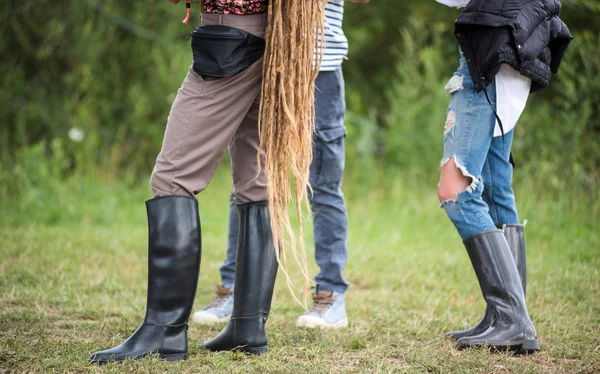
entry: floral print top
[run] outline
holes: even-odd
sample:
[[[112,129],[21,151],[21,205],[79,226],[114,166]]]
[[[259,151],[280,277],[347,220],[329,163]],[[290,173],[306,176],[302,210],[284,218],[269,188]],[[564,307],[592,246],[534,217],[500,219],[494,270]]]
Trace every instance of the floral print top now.
[[[268,0],[204,0],[204,13],[223,14],[246,15],[261,13],[267,12]]]

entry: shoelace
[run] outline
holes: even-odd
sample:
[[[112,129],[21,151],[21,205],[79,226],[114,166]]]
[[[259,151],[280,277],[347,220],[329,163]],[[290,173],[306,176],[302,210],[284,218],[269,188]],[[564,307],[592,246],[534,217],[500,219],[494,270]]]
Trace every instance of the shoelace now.
[[[211,301],[210,306],[217,307],[221,307],[227,300],[232,293],[231,289],[218,284],[216,287],[216,294],[217,296]]]
[[[313,306],[312,311],[319,313],[324,312],[332,306],[337,299],[337,295],[332,292],[323,291],[319,291],[317,294],[313,295],[313,302],[314,302]]]

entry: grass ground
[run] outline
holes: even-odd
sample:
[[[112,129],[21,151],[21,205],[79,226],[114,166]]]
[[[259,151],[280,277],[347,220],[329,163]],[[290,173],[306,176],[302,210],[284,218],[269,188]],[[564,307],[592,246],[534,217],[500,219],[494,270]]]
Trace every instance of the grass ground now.
[[[146,285],[146,225],[143,201],[148,192],[145,184],[131,191],[119,183],[96,183],[96,179],[78,178],[57,189],[29,193],[26,202],[20,205],[6,200],[0,204],[0,298],[0,372],[174,372],[212,373],[227,372],[297,373],[306,372],[466,372],[600,373],[600,230],[598,201],[566,192],[558,199],[523,184],[517,191],[521,216],[528,219],[527,234],[529,255],[528,294],[529,309],[543,348],[537,355],[522,357],[478,351],[457,351],[443,333],[454,328],[465,328],[479,321],[485,307],[473,272],[459,238],[436,202],[435,187],[413,179],[409,181],[387,177],[387,182],[376,187],[347,188],[350,218],[350,259],[345,274],[352,286],[347,295],[350,328],[334,332],[296,329],[295,320],[303,311],[289,296],[283,277],[278,280],[268,331],[271,351],[264,357],[248,358],[238,354],[214,354],[197,351],[197,341],[214,336],[222,327],[190,326],[190,360],[168,364],[154,358],[97,368],[86,363],[91,352],[118,344],[136,328],[144,315]],[[212,297],[224,251],[229,177],[224,170],[200,199],[204,241],[204,252],[195,309],[205,305]],[[297,271],[293,277],[301,284]]]

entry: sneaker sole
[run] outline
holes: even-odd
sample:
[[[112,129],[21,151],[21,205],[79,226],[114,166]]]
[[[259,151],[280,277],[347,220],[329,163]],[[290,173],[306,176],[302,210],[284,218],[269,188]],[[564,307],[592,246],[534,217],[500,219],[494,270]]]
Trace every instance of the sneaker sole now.
[[[298,318],[296,325],[298,327],[312,328],[337,329],[344,328],[348,327],[348,318],[344,319],[336,323],[332,324],[327,323],[323,319],[310,316],[302,316]]]
[[[210,325],[224,323],[229,322],[227,321],[231,318],[229,317],[219,318],[216,316],[211,314],[199,312],[198,312],[194,314],[192,318],[192,322],[203,325]]]

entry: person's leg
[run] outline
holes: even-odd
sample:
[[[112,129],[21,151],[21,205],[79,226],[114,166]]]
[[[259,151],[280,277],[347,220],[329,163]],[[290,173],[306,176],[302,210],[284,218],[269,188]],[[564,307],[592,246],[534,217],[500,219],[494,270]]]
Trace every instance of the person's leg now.
[[[317,78],[315,91],[316,131],[313,142],[313,160],[310,171],[310,181],[313,191],[309,195],[313,213],[315,254],[316,262],[320,269],[315,279],[317,286],[314,296],[314,306],[309,312],[298,318],[297,325],[303,327],[342,327],[348,324],[345,307],[344,294],[349,287],[342,273],[348,258],[347,238],[348,224],[347,211],[344,196],[341,189],[345,162],[344,141],[346,131],[344,125],[345,109],[344,86],[342,68],[336,71],[321,72]]]
[[[210,304],[194,314],[192,321],[203,324],[213,324],[227,321],[233,312],[233,291],[235,279],[235,273],[239,231],[239,223],[238,210],[235,204],[235,185],[230,198],[229,210],[228,246],[226,252],[226,257],[220,268],[221,284],[217,285],[215,297]],[[233,15],[222,17],[216,14],[203,14],[203,25],[224,23],[232,27],[243,29],[261,38],[265,36],[266,15],[240,16]],[[240,127],[238,137],[243,136],[248,128],[257,127],[259,103],[258,97],[245,114],[244,120]],[[234,158],[232,151],[232,145],[236,142],[233,138],[229,145],[232,172],[232,176],[235,181]],[[246,155],[248,159],[242,161],[240,168],[244,168],[244,162],[252,162],[256,156],[258,149],[254,149],[254,154],[250,154],[252,150]]]
[[[260,145],[258,122],[260,106],[260,97],[258,97],[253,104],[233,138],[229,146],[229,150],[231,157],[231,167],[233,182],[233,200],[236,205],[249,203],[267,201],[267,179],[264,173],[264,154],[261,154],[260,159],[262,166],[259,163],[257,156],[259,155]]]
[[[461,56],[461,65],[456,75],[454,87],[445,128],[444,151],[439,189],[440,202],[462,238],[470,258],[488,307],[486,315],[480,324],[465,332],[454,332],[467,334],[457,339],[459,348],[488,345],[499,348],[520,349],[532,352],[538,348],[535,330],[530,320],[524,298],[523,291],[515,264],[505,238],[490,215],[489,208],[483,199],[484,182],[482,177],[488,154],[496,152],[510,153],[510,135],[504,139],[504,143],[493,142],[493,133],[496,121],[494,113],[484,93],[476,93],[464,56]],[[500,169],[491,175],[491,183],[501,185],[512,183]],[[491,84],[486,91],[493,106],[496,102],[495,85]]]
[[[170,114],[161,151],[157,159],[150,183],[154,196],[183,195],[194,196],[206,188],[213,176],[230,142],[260,90],[260,84],[262,59],[243,72],[232,77],[213,80],[205,80],[191,69],[178,94]]]
[[[493,230],[496,226],[489,213],[487,205],[482,197],[484,185],[481,181],[483,169],[492,140],[495,123],[495,117],[483,92],[478,93],[474,88],[465,59],[461,56],[461,64],[454,78],[458,77],[462,80],[461,85],[453,92],[448,111],[444,134],[444,157],[441,164],[441,174],[438,192],[441,205],[455,226],[462,239],[484,231]],[[487,90],[491,102],[495,104],[495,86],[493,83]]]
[[[495,229],[495,223],[490,217],[487,204],[483,201],[484,185],[477,177],[486,171],[484,167],[489,149],[492,140],[495,118],[483,93],[477,94],[474,88],[466,61],[461,53],[460,66],[446,87],[447,93],[452,95],[448,110],[444,133],[444,156],[438,193],[442,206],[459,231],[460,236],[464,239],[476,233]],[[492,322],[494,312],[487,306],[483,319],[476,325],[468,329],[449,332],[445,335],[455,340],[470,335],[476,335],[488,329]],[[490,100],[495,99],[495,91],[492,86],[488,93],[494,93]],[[469,157],[474,159],[473,165],[466,165]]]
[[[498,228],[502,229],[509,245],[519,273],[524,292],[526,295],[526,257],[525,234],[524,232],[526,223],[521,224],[518,216],[517,211],[514,193],[512,186],[513,174],[513,166],[510,162],[510,155],[501,152],[501,138],[495,137],[492,141],[492,145],[485,164],[483,178],[485,186],[483,197],[490,208],[490,213]],[[514,131],[510,131],[505,137],[508,144],[512,145]],[[510,181],[510,183],[496,183],[497,180],[504,181]]]
[[[313,141],[313,161],[310,172],[310,181],[314,193],[309,194],[313,212],[315,251],[316,262],[320,269],[315,280],[321,289],[341,293],[345,293],[349,286],[342,274],[348,258],[347,236],[348,232],[348,222],[347,211],[344,196],[341,190],[345,163],[345,139],[346,131],[344,126],[345,110],[345,103],[343,73],[341,67],[337,71],[327,72],[321,72],[317,78],[315,96],[316,122],[316,134]]]
[[[525,261],[517,262],[516,253],[519,253],[521,246],[515,244],[513,240],[508,239],[514,237],[512,228],[513,222],[518,222],[518,218],[512,185],[512,165],[509,160],[510,153],[502,152],[502,149],[510,149],[512,145],[514,130],[505,134],[504,140],[500,137],[494,137],[491,142],[490,147],[482,172],[482,179],[484,186],[482,197],[489,209],[489,213],[493,221],[497,228],[501,229],[506,225],[502,222],[511,223],[511,228],[504,233],[506,237],[512,254],[515,259],[520,274]],[[448,332],[447,336],[455,340],[459,339],[466,336],[477,335],[483,332],[491,325],[493,317],[491,308],[486,307],[485,315],[480,323],[471,328],[463,330]]]
[[[482,194],[482,198],[488,207],[490,215],[494,223],[497,228],[502,228],[501,221],[512,222],[518,222],[514,197],[511,185],[512,179],[512,166],[509,161],[510,154],[506,152],[502,153],[502,149],[510,149],[513,141],[514,131],[505,134],[504,141],[501,136],[492,138],[489,151],[484,164],[482,172],[482,181],[484,186]],[[469,329],[449,332],[447,336],[455,340],[457,340],[465,336],[476,335],[486,330],[492,322],[492,311],[487,307],[484,317],[476,326]],[[511,252],[514,253],[514,249],[511,245]]]
[[[141,358],[153,352],[168,360],[179,360],[187,358],[187,322],[191,313],[199,271],[201,247],[197,202],[193,197],[208,185],[229,143],[249,109],[255,101],[260,89],[262,60],[241,73],[229,78],[207,81],[190,69],[178,93],[170,113],[161,152],[157,159],[150,183],[154,197],[147,202],[149,227],[149,269],[157,269],[149,272],[148,306],[144,323],[126,342],[112,349],[96,353],[90,358],[93,363],[103,363],[131,358]]]
[[[519,221],[513,188],[512,189],[513,173],[513,167],[510,161],[510,152],[502,152],[502,137],[494,137],[484,165],[482,176],[484,184],[483,198],[489,208],[490,214],[495,224],[499,228],[506,224],[519,224]],[[514,135],[514,129],[504,135],[504,150],[511,148]],[[501,181],[497,183],[494,181]]]
[[[248,354],[259,355],[268,352],[265,324],[269,315],[277,270],[277,262],[270,225],[270,218],[267,197],[267,185],[264,167],[260,167],[257,158],[260,144],[258,124],[259,100],[252,107],[230,145],[235,200],[239,214],[239,232],[234,289],[234,304],[230,320],[222,332],[214,338],[202,343],[200,348],[218,352],[223,351],[238,350]],[[261,162],[264,166],[264,155],[261,155]]]
[[[226,258],[220,267],[221,283],[224,287],[233,288],[233,285],[235,277],[235,273],[236,253],[239,230],[239,223],[238,212],[234,202],[234,196],[233,192],[230,196],[229,206],[228,235]]]

